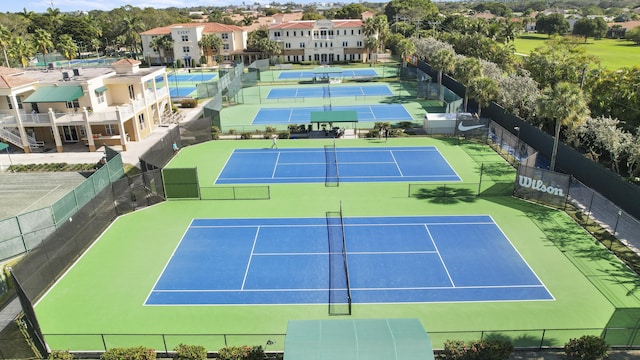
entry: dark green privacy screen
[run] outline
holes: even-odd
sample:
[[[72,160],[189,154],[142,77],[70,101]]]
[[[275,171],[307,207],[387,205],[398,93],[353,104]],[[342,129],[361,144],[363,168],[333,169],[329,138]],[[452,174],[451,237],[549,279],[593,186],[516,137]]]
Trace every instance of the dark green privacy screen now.
[[[162,170],[163,176],[166,199],[175,198],[180,198],[199,199],[199,188],[198,183],[197,168],[179,168],[173,169],[167,168]]]

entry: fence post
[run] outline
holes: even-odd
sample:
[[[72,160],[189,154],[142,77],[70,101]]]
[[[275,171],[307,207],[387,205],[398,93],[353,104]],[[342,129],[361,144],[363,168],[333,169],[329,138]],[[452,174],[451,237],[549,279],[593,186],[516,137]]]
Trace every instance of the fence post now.
[[[539,348],[537,349],[541,350],[543,346],[545,335],[546,329],[543,329],[542,332],[542,334],[539,346]]]

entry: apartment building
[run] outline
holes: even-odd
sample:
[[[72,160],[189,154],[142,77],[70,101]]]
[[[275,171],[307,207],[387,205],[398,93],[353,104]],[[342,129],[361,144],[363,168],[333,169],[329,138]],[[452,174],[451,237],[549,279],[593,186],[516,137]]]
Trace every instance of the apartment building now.
[[[281,43],[282,51],[279,57],[284,62],[315,62],[323,64],[348,61],[362,62],[366,61],[367,52],[365,48],[366,37],[363,33],[363,20],[359,19],[331,20],[316,20],[282,21],[274,15],[275,23],[269,27],[269,39]]]
[[[85,144],[88,151],[95,151],[103,145],[117,146],[125,152],[128,141],[138,141],[145,138],[170,115],[171,105],[168,88],[158,83],[160,79],[167,85],[166,67],[141,69],[139,60],[124,59],[116,62],[109,67],[95,68],[72,68],[20,69],[0,67],[0,97],[4,97],[5,101],[0,100],[0,139],[28,152],[52,149],[62,153],[68,145]]]
[[[235,55],[242,55],[247,43],[247,33],[239,26],[208,22],[204,23],[197,23],[174,24],[164,27],[155,28],[141,33],[141,38],[144,58],[151,64],[173,64],[179,59],[184,67],[194,67],[198,64],[210,66],[220,63],[233,63]],[[205,34],[210,34],[220,37],[222,41],[222,49],[217,50],[200,47],[200,42]],[[171,49],[167,50],[152,47],[154,39],[163,36],[169,36],[172,42]]]

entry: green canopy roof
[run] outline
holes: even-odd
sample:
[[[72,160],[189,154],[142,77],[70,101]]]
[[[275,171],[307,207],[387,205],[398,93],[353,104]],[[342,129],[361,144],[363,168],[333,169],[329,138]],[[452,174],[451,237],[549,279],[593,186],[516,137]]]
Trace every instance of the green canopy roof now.
[[[319,112],[310,112],[310,123],[329,123],[352,122],[358,122],[357,111],[323,111]]]
[[[0,151],[1,151],[9,147],[9,145],[5,143],[0,142]]]
[[[22,101],[25,103],[42,103],[65,102],[73,101],[83,96],[83,89],[79,86],[47,86],[39,88],[24,100]]]
[[[106,86],[102,86],[100,87],[95,89],[94,92],[98,94],[100,94],[106,92],[108,90]]]
[[[284,360],[318,360],[322,359],[345,360],[433,360],[434,356],[431,341],[418,319],[364,319],[342,320],[307,320],[289,321],[285,341]]]

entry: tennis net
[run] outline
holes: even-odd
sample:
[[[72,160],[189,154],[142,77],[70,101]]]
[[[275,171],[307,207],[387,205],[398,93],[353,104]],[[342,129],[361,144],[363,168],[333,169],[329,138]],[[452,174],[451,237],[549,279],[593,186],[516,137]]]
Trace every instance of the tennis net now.
[[[339,186],[339,177],[338,164],[336,144],[334,139],[333,145],[325,145],[326,174],[325,179],[325,186],[330,187],[334,187]]]
[[[351,315],[351,298],[345,235],[342,207],[340,205],[340,211],[336,212],[326,212],[328,234],[329,250],[329,315]]]

